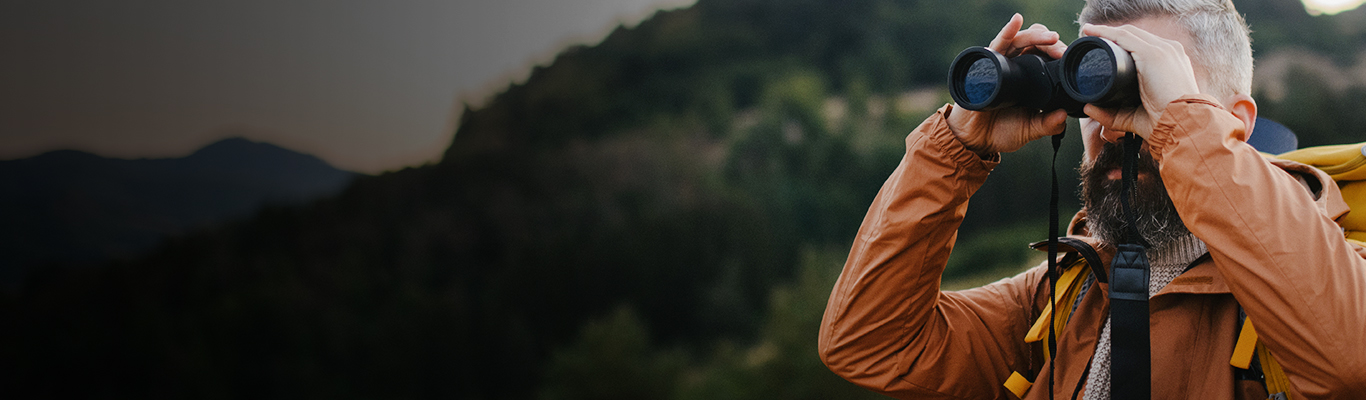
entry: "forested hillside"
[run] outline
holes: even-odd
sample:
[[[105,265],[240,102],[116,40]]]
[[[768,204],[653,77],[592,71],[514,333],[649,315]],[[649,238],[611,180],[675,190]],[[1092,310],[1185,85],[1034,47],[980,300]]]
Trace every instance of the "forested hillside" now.
[[[948,61],[965,46],[987,43],[1014,11],[1073,36],[1081,1],[701,0],[693,7],[659,13],[635,27],[618,29],[598,45],[574,47],[480,106],[467,108],[442,163],[362,178],[337,197],[306,207],[274,207],[229,226],[173,240],[143,259],[92,269],[45,269],[0,304],[5,386],[89,397],[232,397],[544,399],[793,399],[874,398],[828,373],[815,356],[816,329],[825,301],[867,205],[902,155],[904,135],[949,98],[943,90]],[[1023,245],[1046,237],[1049,148],[1037,142],[1010,155],[976,195],[948,276],[976,281],[1012,273],[1036,257]],[[1296,1],[1238,1],[1253,27],[1258,56],[1294,46],[1319,53],[1349,70],[1366,41],[1361,10],[1332,17],[1308,17]],[[1312,74],[1296,73],[1281,100],[1264,102],[1264,113],[1300,132],[1302,145],[1359,139],[1363,86],[1332,87]],[[1081,144],[1072,131],[1060,159],[1064,182],[1074,182]]]

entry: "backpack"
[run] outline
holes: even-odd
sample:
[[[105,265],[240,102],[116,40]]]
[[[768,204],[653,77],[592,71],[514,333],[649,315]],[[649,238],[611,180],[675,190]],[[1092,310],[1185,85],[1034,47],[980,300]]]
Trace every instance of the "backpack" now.
[[[1366,142],[1353,144],[1320,146],[1291,151],[1278,155],[1263,154],[1267,156],[1303,163],[1324,171],[1336,182],[1346,203],[1354,210],[1366,210]],[[1272,399],[1292,399],[1287,375],[1270,352],[1258,339],[1253,321],[1240,311],[1242,321],[1230,365],[1238,369],[1240,375],[1255,379],[1260,377]],[[1047,338],[1050,330],[1061,332],[1067,324],[1073,311],[1071,307],[1061,307],[1055,312],[1051,304],[1073,304],[1090,272],[1085,259],[1080,257],[1068,265],[1064,266],[1056,287],[1054,302],[1048,303],[1026,335],[1025,343],[1035,343]],[[1366,247],[1366,211],[1349,212],[1336,220],[1344,231],[1345,240],[1357,246]],[[1015,371],[1003,385],[1021,399],[1033,383]],[[1051,347],[1044,345],[1044,359],[1050,358]]]
[[[1352,210],[1366,210],[1366,143],[1354,143],[1356,144],[1333,145],[1312,147],[1293,151],[1275,156],[1277,158],[1300,162],[1317,168],[1328,174],[1337,183],[1343,198]],[[1366,211],[1351,211],[1341,217],[1336,221],[1343,227],[1345,235],[1349,242],[1366,248]]]

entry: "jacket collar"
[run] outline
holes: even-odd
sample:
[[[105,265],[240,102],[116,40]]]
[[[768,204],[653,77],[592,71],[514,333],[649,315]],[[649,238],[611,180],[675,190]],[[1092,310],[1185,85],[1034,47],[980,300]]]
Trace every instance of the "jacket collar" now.
[[[1231,292],[1225,280],[1210,257],[1206,259],[1180,275],[1158,292],[1154,297],[1172,293],[1199,294],[1227,294]]]
[[[1226,294],[1231,292],[1225,280],[1210,257],[1203,257],[1197,264],[1177,277],[1153,297],[1171,293],[1200,294]],[[1068,228],[1069,236],[1060,239],[1059,252],[1064,253],[1077,253],[1086,258],[1089,263],[1099,263],[1107,272],[1115,251],[1114,246],[1104,243],[1089,235],[1086,229],[1086,210],[1083,209],[1073,216]],[[1047,241],[1032,243],[1031,247],[1037,250],[1046,251]],[[1326,205],[1324,199],[1320,199],[1321,206]],[[1108,285],[1103,286],[1108,293]]]

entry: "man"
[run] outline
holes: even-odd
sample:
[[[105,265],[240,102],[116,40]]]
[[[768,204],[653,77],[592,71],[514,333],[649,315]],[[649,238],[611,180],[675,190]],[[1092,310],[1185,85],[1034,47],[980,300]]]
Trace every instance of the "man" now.
[[[1134,206],[1138,230],[1149,243],[1152,399],[1267,399],[1263,384],[1236,379],[1230,361],[1243,312],[1256,323],[1256,332],[1289,376],[1291,398],[1363,398],[1366,388],[1366,264],[1333,221],[1347,210],[1332,180],[1317,170],[1296,163],[1267,161],[1245,142],[1256,118],[1256,104],[1249,95],[1252,65],[1247,26],[1228,0],[1090,0],[1080,15],[1082,34],[1110,39],[1131,53],[1137,67],[1142,107],[1131,109],[1103,109],[1087,104],[1081,124],[1086,152],[1082,163],[1084,208],[1068,229],[1077,245],[1063,250],[1094,252],[1105,270],[1126,227],[1120,205],[1118,138],[1130,131],[1143,138]],[[819,338],[821,359],[837,374],[864,387],[898,398],[1015,398],[1002,385],[1013,372],[1030,373],[1035,383],[1024,398],[1049,399],[1050,379],[1054,398],[1108,399],[1112,361],[1108,288],[1090,276],[1074,304],[1069,324],[1056,334],[1056,357],[1045,358],[1038,344],[1023,339],[1049,298],[1046,264],[984,287],[957,292],[939,292],[940,280],[970,196],[984,181],[999,155],[1064,130],[1065,112],[1035,113],[1019,109],[974,112],[947,104],[907,137],[907,154],[873,201],[827,306]],[[1024,30],[1017,13],[989,46],[1007,57],[1037,50],[1059,59],[1065,49],[1057,34],[1038,24]]]

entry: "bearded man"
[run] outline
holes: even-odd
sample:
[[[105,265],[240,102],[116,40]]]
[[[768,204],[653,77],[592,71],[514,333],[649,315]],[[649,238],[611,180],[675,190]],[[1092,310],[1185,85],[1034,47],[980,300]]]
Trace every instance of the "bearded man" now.
[[[1001,384],[1015,373],[1028,373],[1034,383],[1023,398],[1111,399],[1111,368],[1129,360],[1113,357],[1110,287],[1096,276],[1108,270],[1118,241],[1134,230],[1147,242],[1151,399],[1361,398],[1366,392],[1366,263],[1333,220],[1347,211],[1334,182],[1322,172],[1298,163],[1267,160],[1245,142],[1256,121],[1256,104],[1250,96],[1252,61],[1247,25],[1228,0],[1089,0],[1079,17],[1082,35],[1103,37],[1129,51],[1137,68],[1141,107],[1111,110],[1087,104],[1081,123],[1085,153],[1081,168],[1084,207],[1069,226],[1065,259],[1085,258],[1091,271],[1072,303],[1056,305],[1071,312],[1052,344],[1023,341],[1050,298],[1047,263],[990,285],[958,292],[940,292],[939,283],[970,197],[998,163],[999,153],[1015,151],[1031,141],[1063,132],[1067,116],[1064,110],[1042,113],[1016,108],[977,112],[946,104],[906,138],[906,156],[881,189],[864,220],[825,311],[819,338],[820,358],[833,372],[859,385],[897,398],[1007,399],[1016,397]],[[1285,372],[1291,388],[1285,393],[1267,393],[1265,383],[1229,364],[1245,316],[1255,322],[1259,339]],[[1023,18],[1017,13],[989,46],[1009,58],[1030,50],[1061,59],[1065,48],[1057,33],[1037,24],[1021,31]],[[1133,209],[1135,225],[1131,231],[1121,207],[1119,138],[1129,131],[1141,137]]]

